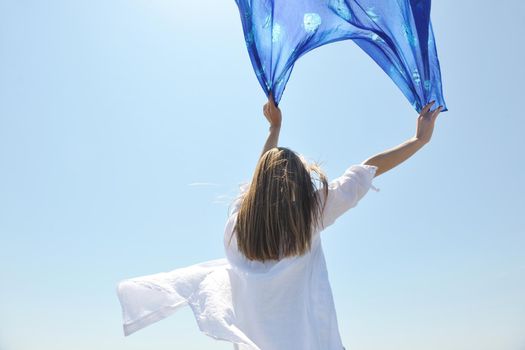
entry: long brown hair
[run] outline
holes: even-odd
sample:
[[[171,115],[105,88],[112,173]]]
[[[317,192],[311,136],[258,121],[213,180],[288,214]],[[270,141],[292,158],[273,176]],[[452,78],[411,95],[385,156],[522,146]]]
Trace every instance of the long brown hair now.
[[[322,212],[322,201],[318,193],[315,182],[310,173],[315,172],[323,186],[326,199],[328,188],[326,177],[319,166],[315,163],[307,163],[302,156],[285,147],[276,147],[269,150],[262,155],[257,165],[250,186],[242,200],[238,213],[234,230],[237,234],[237,240],[238,250],[244,254],[248,260],[279,260],[285,257],[301,255],[310,250],[313,231],[315,226],[321,222]]]

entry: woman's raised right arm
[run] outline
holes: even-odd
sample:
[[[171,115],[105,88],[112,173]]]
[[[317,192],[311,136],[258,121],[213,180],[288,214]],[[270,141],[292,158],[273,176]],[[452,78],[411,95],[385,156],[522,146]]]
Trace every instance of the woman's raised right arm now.
[[[360,164],[377,166],[375,177],[392,169],[409,158],[430,141],[432,134],[435,121],[443,107],[441,105],[433,111],[429,111],[434,101],[432,101],[423,108],[417,120],[417,127],[415,136],[411,137],[406,141],[395,147],[375,155]]]

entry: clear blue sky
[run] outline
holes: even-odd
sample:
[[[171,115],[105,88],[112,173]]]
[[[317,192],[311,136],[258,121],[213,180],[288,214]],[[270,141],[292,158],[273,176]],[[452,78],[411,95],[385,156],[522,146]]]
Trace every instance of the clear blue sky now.
[[[189,308],[126,338],[122,334],[120,307],[114,288],[121,279],[170,270],[223,256],[222,237],[229,201],[237,194],[237,184],[249,180],[268,131],[261,109],[266,100],[253,72],[245,46],[235,1],[88,0],[0,0],[0,349],[27,350],[232,349],[230,344],[201,335]],[[497,8],[474,1],[434,1],[432,15],[443,77],[444,94],[450,111],[439,116],[431,143],[407,161],[373,180],[381,192],[370,191],[359,204],[324,233],[324,246],[344,345],[351,350],[525,350],[525,316],[524,137],[523,92],[525,52],[523,48],[525,4],[517,0],[504,1]],[[406,140],[414,134],[417,114],[386,75],[354,43],[347,41],[327,45],[302,57],[296,65],[280,105],[284,119],[280,143],[322,163],[330,179],[338,176],[349,166]]]

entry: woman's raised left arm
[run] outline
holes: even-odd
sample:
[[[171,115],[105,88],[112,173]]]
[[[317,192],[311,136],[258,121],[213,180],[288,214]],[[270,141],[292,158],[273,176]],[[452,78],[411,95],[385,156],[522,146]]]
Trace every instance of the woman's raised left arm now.
[[[269,133],[268,135],[262,151],[260,157],[269,150],[275,147],[277,148],[280,131],[282,119],[281,111],[275,104],[272,93],[270,93],[268,101],[263,107],[263,113],[270,124]]]

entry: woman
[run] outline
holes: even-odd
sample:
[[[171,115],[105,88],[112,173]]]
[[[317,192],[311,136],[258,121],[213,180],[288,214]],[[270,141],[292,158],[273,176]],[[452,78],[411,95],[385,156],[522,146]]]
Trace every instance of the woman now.
[[[282,118],[271,94],[262,111],[270,124],[269,133],[250,184],[241,187],[241,194],[234,203],[225,227],[224,244],[226,259],[218,259],[167,272],[130,279],[120,282],[117,290],[123,312],[125,336],[170,315],[181,306],[188,305],[192,308],[200,330],[211,337],[232,342],[237,350],[344,350],[339,333],[336,314],[321,242],[320,232],[350,208],[354,207],[370,188],[377,190],[372,184],[372,179],[403,162],[430,141],[435,121],[443,107],[430,111],[433,102],[426,105],[418,118],[415,135],[398,146],[371,157],[360,164],[352,165],[339,177],[328,183],[320,168],[314,164],[308,164],[303,157],[284,147],[277,147]],[[314,172],[322,186],[315,187]]]
[[[396,147],[376,155],[359,164],[349,167],[343,175],[328,184],[324,175],[317,165],[307,164],[304,159],[287,148],[277,147],[282,117],[271,95],[262,112],[270,123],[269,134],[250,185],[243,188],[241,197],[237,200],[227,225],[225,235],[225,247],[228,260],[237,272],[231,280],[234,292],[233,301],[237,319],[243,326],[243,332],[261,349],[342,349],[334,306],[319,233],[346,211],[356,205],[372,185],[372,179],[401,163],[430,141],[435,121],[442,107],[429,111],[433,102],[424,107],[418,119],[415,136]],[[317,190],[310,176],[312,172],[317,174],[323,186]],[[244,349],[243,345],[238,345],[237,349]]]

